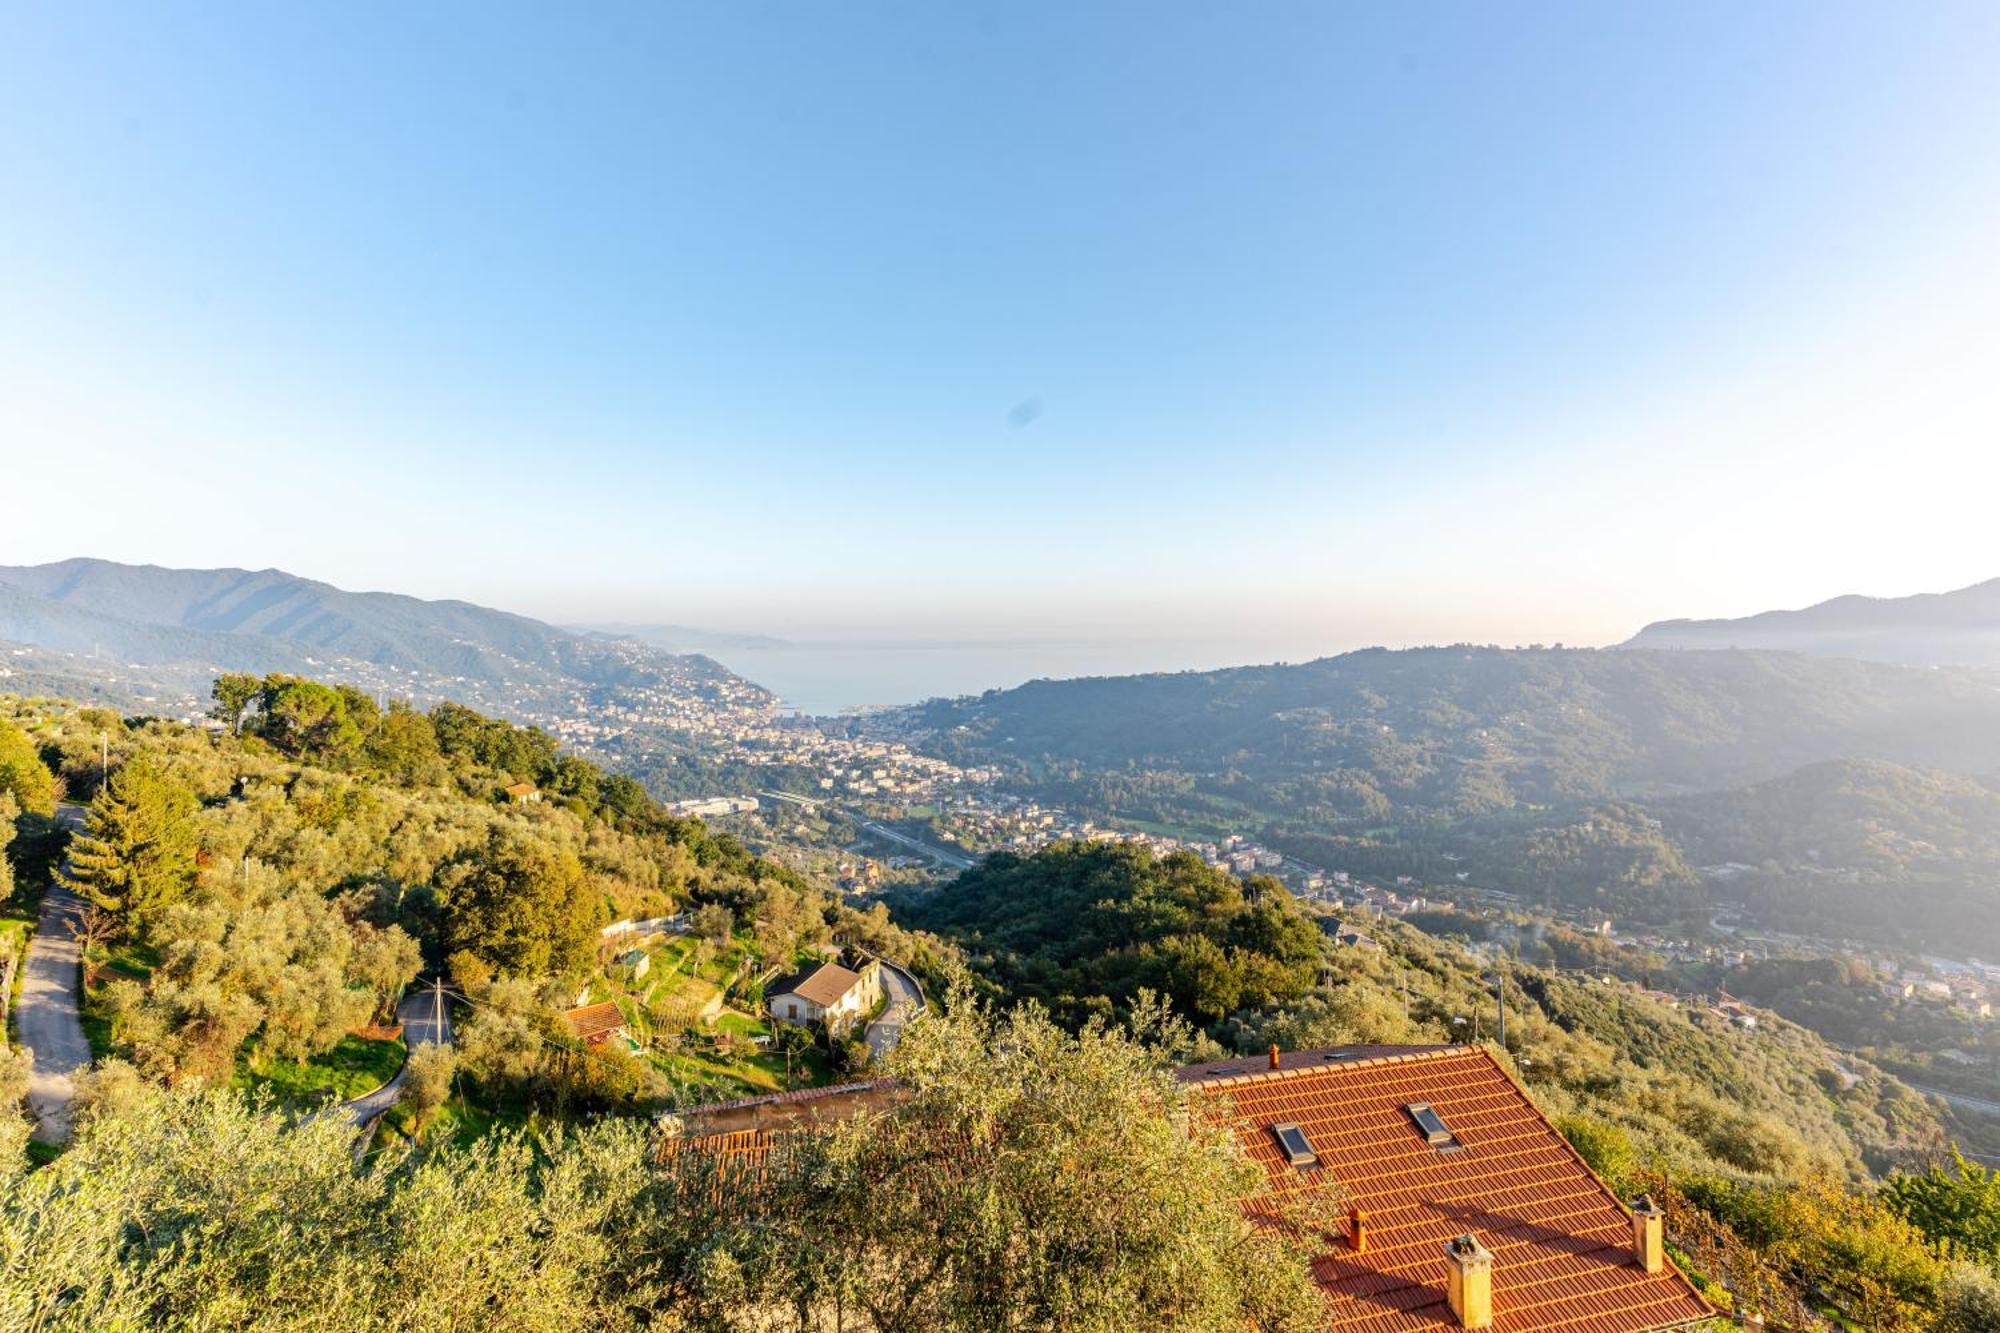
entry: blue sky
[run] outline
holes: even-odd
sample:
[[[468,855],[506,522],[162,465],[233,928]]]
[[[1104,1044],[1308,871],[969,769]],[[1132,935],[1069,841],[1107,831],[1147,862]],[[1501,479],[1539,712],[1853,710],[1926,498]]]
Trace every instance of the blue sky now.
[[[0,534],[0,561],[92,554],[173,564],[277,565],[346,585],[479,600],[557,619],[652,619],[787,632],[1218,634],[1318,648],[1431,639],[1606,641],[1661,615],[1739,613],[1838,593],[1937,590],[2000,574],[1992,523],[2000,316],[2000,11],[1989,5],[1152,5],[0,6],[0,446],[13,476],[46,476]]]

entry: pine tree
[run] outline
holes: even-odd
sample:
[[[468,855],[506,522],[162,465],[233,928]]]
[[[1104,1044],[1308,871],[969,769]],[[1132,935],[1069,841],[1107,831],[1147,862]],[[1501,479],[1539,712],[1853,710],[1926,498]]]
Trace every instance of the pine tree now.
[[[85,829],[72,840],[63,885],[120,916],[127,929],[142,930],[145,922],[185,893],[196,877],[197,801],[191,792],[144,759],[125,764],[93,801]]]

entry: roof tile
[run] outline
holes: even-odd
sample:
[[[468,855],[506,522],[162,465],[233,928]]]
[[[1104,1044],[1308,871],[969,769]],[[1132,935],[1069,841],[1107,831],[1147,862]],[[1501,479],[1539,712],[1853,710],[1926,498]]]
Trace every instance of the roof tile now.
[[[1295,1190],[1314,1178],[1334,1180],[1366,1218],[1369,1245],[1361,1254],[1340,1247],[1314,1260],[1314,1273],[1327,1295],[1330,1330],[1340,1333],[1420,1333],[1457,1327],[1446,1303],[1444,1242],[1469,1230],[1497,1256],[1493,1274],[1496,1333],[1645,1333],[1707,1318],[1712,1313],[1677,1269],[1648,1276],[1632,1259],[1629,1214],[1487,1051],[1474,1047],[1358,1048],[1285,1056],[1278,1069],[1259,1068],[1261,1057],[1182,1070],[1217,1115],[1237,1128],[1247,1155],[1265,1169],[1272,1192]],[[1322,1177],[1305,1176],[1288,1164],[1268,1127],[1287,1120],[1301,1125],[1318,1156]],[[1454,1133],[1457,1149],[1432,1148],[1404,1108],[1415,1102],[1429,1102]]]

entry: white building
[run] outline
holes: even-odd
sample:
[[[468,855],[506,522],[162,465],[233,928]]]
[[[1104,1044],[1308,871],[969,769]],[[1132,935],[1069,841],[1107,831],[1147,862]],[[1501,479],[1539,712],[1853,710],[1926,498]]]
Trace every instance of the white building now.
[[[777,1022],[792,1025],[804,1025],[822,1021],[835,1030],[847,1029],[867,1016],[883,996],[880,963],[871,959],[858,973],[833,963],[822,964],[774,982],[766,989],[767,1010]]]

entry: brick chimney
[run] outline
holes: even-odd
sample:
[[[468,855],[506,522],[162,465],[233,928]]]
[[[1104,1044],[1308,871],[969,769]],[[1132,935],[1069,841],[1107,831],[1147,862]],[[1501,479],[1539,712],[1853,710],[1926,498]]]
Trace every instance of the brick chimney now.
[[[1468,1233],[1446,1243],[1444,1247],[1448,1272],[1448,1304],[1460,1327],[1468,1329],[1485,1329],[1491,1327],[1493,1319],[1492,1282],[1493,1254],[1474,1236]]]
[[[1348,1243],[1351,1250],[1357,1253],[1366,1252],[1366,1219],[1358,1208],[1351,1207],[1348,1216]]]
[[[1269,1048],[1269,1069],[1274,1070],[1281,1068],[1281,1056],[1279,1046],[1273,1042]]]
[[[1631,1204],[1634,1256],[1640,1267],[1648,1274],[1658,1274],[1665,1266],[1664,1247],[1664,1212],[1649,1194],[1643,1194]]]

